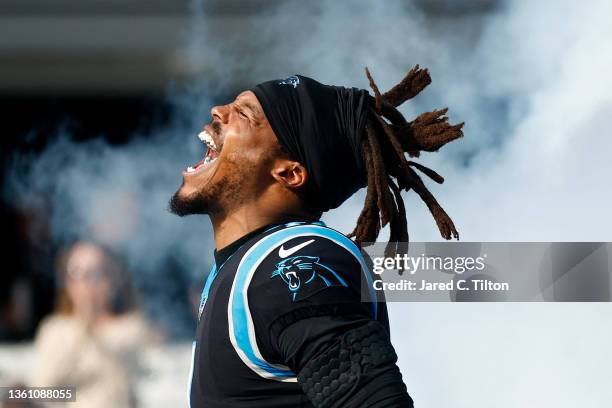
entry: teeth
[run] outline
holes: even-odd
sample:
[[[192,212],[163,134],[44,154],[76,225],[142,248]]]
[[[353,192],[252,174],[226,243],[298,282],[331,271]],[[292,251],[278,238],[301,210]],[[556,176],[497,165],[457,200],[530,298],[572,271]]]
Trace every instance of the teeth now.
[[[198,134],[198,138],[203,142],[207,144],[210,148],[218,152],[218,150],[214,140],[208,132],[204,130]],[[208,156],[205,156],[203,164],[208,164],[216,161],[218,157],[212,158]],[[196,171],[196,168],[192,166],[188,166],[186,170],[187,173],[191,173]]]
[[[210,147],[215,150],[217,150],[217,147],[213,138],[208,132],[204,130],[198,134],[198,138],[203,142],[207,144]]]

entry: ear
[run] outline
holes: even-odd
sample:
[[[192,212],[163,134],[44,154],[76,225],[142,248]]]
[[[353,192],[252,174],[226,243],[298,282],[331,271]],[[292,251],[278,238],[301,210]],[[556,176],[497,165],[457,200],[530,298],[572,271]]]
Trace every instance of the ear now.
[[[303,187],[306,183],[308,179],[308,174],[306,168],[298,162],[285,159],[277,160],[272,169],[271,173],[272,177],[282,185],[290,189],[297,189]]]

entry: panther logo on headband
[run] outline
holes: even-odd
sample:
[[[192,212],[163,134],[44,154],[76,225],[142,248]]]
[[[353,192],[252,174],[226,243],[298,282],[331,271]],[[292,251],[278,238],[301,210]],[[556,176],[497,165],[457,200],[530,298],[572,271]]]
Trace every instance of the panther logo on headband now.
[[[295,75],[293,75],[283,80],[278,83],[280,85],[290,85],[294,87],[295,89],[300,82],[300,78]]]
[[[335,271],[319,262],[320,258],[311,256],[296,256],[285,259],[275,265],[277,269],[272,272],[271,278],[279,276],[287,286],[294,302],[305,298],[310,294],[321,289],[332,286],[348,286],[345,282]]]

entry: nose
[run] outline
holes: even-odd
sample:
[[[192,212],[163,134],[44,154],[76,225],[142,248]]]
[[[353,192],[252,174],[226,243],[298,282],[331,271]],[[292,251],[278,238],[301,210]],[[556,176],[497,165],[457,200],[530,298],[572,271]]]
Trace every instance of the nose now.
[[[214,121],[216,120],[222,123],[227,123],[227,122],[229,115],[229,106],[227,105],[223,105],[219,106],[214,106],[211,110],[211,115]]]

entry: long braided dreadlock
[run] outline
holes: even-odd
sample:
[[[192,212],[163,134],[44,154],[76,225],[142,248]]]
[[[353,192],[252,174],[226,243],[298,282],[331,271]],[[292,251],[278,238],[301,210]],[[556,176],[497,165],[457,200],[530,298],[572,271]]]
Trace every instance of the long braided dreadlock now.
[[[399,253],[407,253],[409,240],[405,207],[401,194],[402,190],[414,190],[426,204],[435,220],[442,236],[446,239],[459,238],[458,233],[453,222],[424,184],[416,169],[438,183],[443,183],[444,178],[434,171],[418,163],[406,159],[405,152],[410,157],[419,157],[421,151],[436,151],[447,143],[463,136],[462,129],[464,123],[450,125],[446,116],[447,108],[424,113],[409,123],[396,107],[420,93],[432,81],[427,69],[420,69],[418,64],[401,81],[387,92],[382,94],[367,68],[366,74],[375,96],[371,98],[365,136],[362,142],[362,152],[367,174],[367,192],[365,202],[355,228],[349,236],[359,245],[376,240],[381,228],[390,225],[390,234],[389,243],[385,252],[389,255]]]

